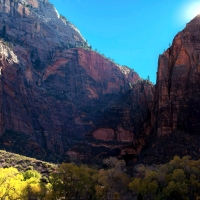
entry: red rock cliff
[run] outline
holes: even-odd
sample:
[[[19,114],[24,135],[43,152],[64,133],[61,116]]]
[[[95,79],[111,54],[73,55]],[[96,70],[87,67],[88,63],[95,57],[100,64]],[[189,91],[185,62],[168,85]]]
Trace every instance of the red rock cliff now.
[[[2,144],[9,144],[4,148],[20,153],[47,159],[55,160],[56,154],[58,159],[68,156],[69,157],[77,156],[82,159],[91,159],[92,157],[104,155],[119,155],[122,149],[127,143],[131,145],[135,137],[138,137],[141,132],[146,134],[146,127],[150,127],[148,119],[149,114],[149,106],[145,98],[152,98],[152,85],[144,83],[135,83],[141,79],[134,71],[126,67],[119,66],[90,49],[78,30],[70,23],[59,15],[51,4],[46,1],[38,0],[28,0],[24,2],[7,0],[0,3],[0,32],[1,36],[0,49],[0,68],[1,72],[0,81],[0,132]],[[82,48],[74,48],[78,46]],[[144,126],[143,120],[146,122]]]
[[[200,120],[199,122],[200,114],[199,110],[200,106],[200,38],[200,14],[187,24],[184,30],[177,34],[173,41],[173,43],[171,47],[159,57],[158,70],[156,86],[154,121],[156,129],[155,129],[159,137],[160,136],[167,135],[174,131],[183,131],[191,133],[200,133]]]

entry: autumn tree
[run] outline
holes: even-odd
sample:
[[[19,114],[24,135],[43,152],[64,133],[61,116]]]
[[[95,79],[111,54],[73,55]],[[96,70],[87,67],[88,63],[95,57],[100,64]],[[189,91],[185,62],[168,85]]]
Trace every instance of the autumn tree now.
[[[100,195],[106,199],[121,199],[123,195],[124,196],[127,191],[127,187],[130,180],[128,175],[124,173],[125,169],[125,162],[122,160],[118,160],[117,158],[111,157],[109,158],[104,160],[103,162],[107,167],[107,169],[101,169],[99,172],[99,176],[98,181],[99,185],[97,187],[96,185],[97,196]]]
[[[95,175],[96,173],[97,175],[97,171],[90,168],[86,166],[81,166],[79,167],[74,164],[70,163],[64,163],[59,166],[59,167],[56,172],[52,173],[51,177],[50,178],[50,182],[52,186],[52,198],[57,198],[61,197],[67,200],[68,199],[76,198],[77,199],[83,198],[84,199],[91,199],[95,192],[95,182],[97,178]]]
[[[24,196],[23,192],[26,187],[26,183],[27,182],[23,181],[23,175],[15,168],[11,167],[9,168],[0,168],[0,199],[4,200],[5,199],[19,199],[24,198]]]

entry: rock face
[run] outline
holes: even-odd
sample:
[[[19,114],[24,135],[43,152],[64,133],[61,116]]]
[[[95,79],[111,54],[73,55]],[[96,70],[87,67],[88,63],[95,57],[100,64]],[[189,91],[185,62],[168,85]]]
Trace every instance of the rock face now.
[[[58,13],[52,4],[51,4],[46,0],[16,0],[18,1],[10,0],[0,0],[0,6],[1,24],[0,28],[2,36],[13,42],[17,40],[17,42],[27,46],[31,47],[33,56],[32,54],[33,59],[38,55],[42,60],[45,58],[46,52],[52,50],[56,48],[66,48],[78,46],[87,46],[85,39],[81,35],[78,29],[65,18]]]
[[[186,25],[185,29],[177,34],[174,39],[171,47],[161,55],[159,57],[157,77],[157,81],[155,87],[153,104],[151,107],[151,124],[150,128],[152,128],[151,133],[147,139],[146,145],[140,155],[139,163],[148,164],[157,163],[155,164],[165,163],[170,160],[176,155],[181,157],[187,155],[191,156],[194,159],[200,159],[200,150],[199,146],[200,134],[199,136],[200,128],[200,49],[200,15],[198,15]]]
[[[147,81],[142,81],[134,71],[126,67],[120,66],[91,50],[88,45],[75,26],[59,15],[53,6],[45,0],[28,0],[24,1],[0,0],[0,32],[1,36],[0,49],[0,131],[2,147],[19,153],[53,161],[67,158],[89,160],[103,156],[114,155],[138,154],[142,147],[140,136],[148,134],[151,127],[150,118],[150,110],[154,87]]]
[[[200,130],[200,120],[199,122],[200,114],[200,46],[200,14],[187,24],[184,30],[177,34],[173,41],[172,45],[164,54],[160,55],[159,60],[156,89],[155,101],[154,120],[153,118],[155,130],[159,136],[168,135],[174,131],[181,131],[188,132],[192,134],[199,134]]]

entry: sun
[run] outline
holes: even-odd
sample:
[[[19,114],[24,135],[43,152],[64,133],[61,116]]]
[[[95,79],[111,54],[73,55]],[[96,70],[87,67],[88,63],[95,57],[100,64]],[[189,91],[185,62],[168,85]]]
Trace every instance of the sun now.
[[[177,20],[175,21],[179,23],[177,24],[185,24],[189,22],[195,17],[198,15],[200,15],[200,1],[194,0],[187,0],[187,2],[182,4],[179,8],[178,10],[177,8],[176,17]]]
[[[194,18],[196,16],[200,14],[200,2],[191,2],[193,3],[189,3],[186,5],[184,10],[185,10],[184,16],[186,20],[190,20]]]

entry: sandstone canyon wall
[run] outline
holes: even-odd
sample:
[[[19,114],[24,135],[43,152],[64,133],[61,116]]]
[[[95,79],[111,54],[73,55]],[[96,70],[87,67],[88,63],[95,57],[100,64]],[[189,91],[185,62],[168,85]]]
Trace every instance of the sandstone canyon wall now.
[[[191,22],[187,24],[185,29],[176,35],[174,39],[171,47],[159,57],[158,69],[156,87],[154,118],[155,131],[156,131],[158,136],[168,135],[174,131],[188,132],[192,134],[199,134],[200,130],[200,100],[199,102],[200,96],[200,14],[191,21]]]
[[[200,135],[199,136],[200,128],[200,52],[200,15],[198,15],[186,25],[184,29],[176,35],[170,48],[167,49],[163,54],[159,56],[157,78],[155,89],[153,105],[151,111],[151,124],[152,130],[146,146],[143,150],[139,162],[147,164],[158,163],[165,163],[171,159],[176,155],[182,156],[189,155],[196,159],[200,159],[199,153],[200,151],[199,145]]]
[[[62,160],[70,157],[85,160],[112,155],[139,154],[144,143],[139,136],[149,134],[151,127],[150,120],[154,86],[147,81],[142,81],[136,72],[124,66],[120,66],[91,50],[83,37],[75,26],[59,15],[53,6],[47,0],[28,0],[24,1],[0,0],[0,7],[0,101],[0,136],[1,148],[47,160]]]
[[[143,149],[140,161],[146,163],[164,162],[176,155],[191,155],[198,159],[199,145],[198,145],[200,126],[200,60],[200,14],[187,24],[185,29],[176,35],[170,48],[159,56],[157,79],[155,87],[148,81],[142,80],[134,70],[119,65],[90,49],[89,45],[75,26],[57,12],[55,8],[46,0],[28,0],[24,1],[0,0],[0,142],[1,148],[39,158],[54,161],[77,159],[88,162],[110,156],[122,156],[126,158],[137,158]]]

